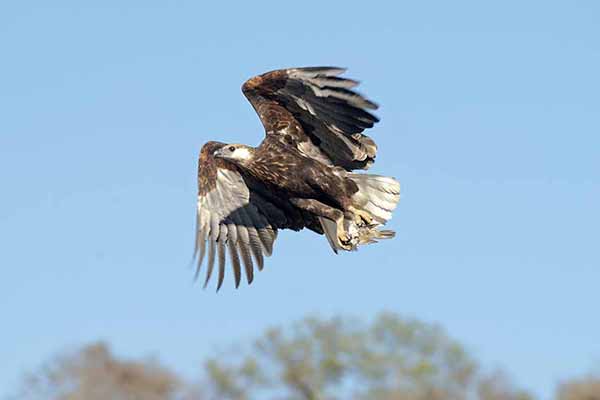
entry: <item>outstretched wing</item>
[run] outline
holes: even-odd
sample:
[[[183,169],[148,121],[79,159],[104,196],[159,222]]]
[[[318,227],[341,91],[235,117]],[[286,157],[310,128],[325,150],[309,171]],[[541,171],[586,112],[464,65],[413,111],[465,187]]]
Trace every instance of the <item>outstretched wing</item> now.
[[[326,163],[342,167],[348,170],[368,168],[374,160],[377,148],[373,140],[361,132],[372,127],[379,120],[367,109],[377,109],[377,105],[351,89],[359,82],[337,76],[346,70],[342,68],[330,67],[308,67],[277,70],[254,77],[244,83],[242,90],[255,109],[265,128],[268,137],[277,136],[287,144],[293,145],[306,155]]]
[[[244,267],[248,283],[252,283],[254,262],[262,270],[264,256],[271,255],[278,227],[285,227],[288,219],[283,211],[259,194],[251,190],[242,176],[234,165],[222,159],[213,158],[214,151],[225,144],[217,142],[208,142],[202,148],[199,159],[198,176],[199,191],[198,193],[196,238],[194,256],[197,260],[197,277],[206,254],[208,259],[205,286],[211,278],[216,260],[218,261],[218,278],[217,291],[221,286],[224,280],[226,256],[228,252],[233,269],[236,288],[239,284],[241,275],[241,263]]]

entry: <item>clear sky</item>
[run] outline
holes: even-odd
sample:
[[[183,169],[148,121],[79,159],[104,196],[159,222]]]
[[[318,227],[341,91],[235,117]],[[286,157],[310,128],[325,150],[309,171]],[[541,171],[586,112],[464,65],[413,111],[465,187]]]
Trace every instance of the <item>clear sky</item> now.
[[[324,316],[342,312],[368,319],[383,309],[441,324],[488,367],[505,366],[520,384],[547,399],[557,381],[600,366],[600,243],[600,3],[595,1],[311,2],[195,2],[102,1],[91,7],[77,1],[3,2],[0,8],[0,330],[0,396],[15,387],[21,374],[59,351],[100,339],[108,340],[120,356],[158,355],[166,364],[192,378],[201,360],[215,349],[256,335],[269,325],[290,322],[311,312]],[[239,90],[245,78],[278,67],[324,65],[348,66],[348,76],[362,80],[361,91],[381,104],[381,123],[370,133],[381,149],[372,172],[398,177],[404,194],[390,226],[399,233],[395,240],[364,248],[359,253],[333,255],[325,239],[310,233],[282,233],[264,271],[258,274],[252,286],[234,290],[230,273],[220,294],[193,284],[189,262],[193,244],[197,155],[202,143],[212,139],[256,145],[263,137],[262,125]]]

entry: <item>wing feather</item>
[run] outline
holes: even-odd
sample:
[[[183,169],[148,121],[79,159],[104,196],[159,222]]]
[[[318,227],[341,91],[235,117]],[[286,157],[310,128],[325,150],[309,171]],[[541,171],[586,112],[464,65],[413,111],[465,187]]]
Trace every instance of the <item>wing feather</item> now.
[[[228,247],[234,275],[235,283],[235,288],[239,287],[241,270],[240,261],[239,255],[236,248],[237,242],[237,226],[229,222],[228,227]]]
[[[273,249],[273,244],[275,240],[275,234],[272,229],[265,226],[266,220],[261,214],[256,214],[260,219],[258,223],[262,227],[257,229],[258,235],[266,256],[271,256]]]
[[[306,67],[277,70],[254,77],[244,83],[242,90],[257,112],[268,136],[282,137],[291,136],[293,145],[306,155],[349,170],[368,168],[374,160],[377,148],[373,140],[361,133],[378,122],[378,118],[368,111],[377,109],[378,105],[352,89],[358,85],[357,81],[338,76],[346,69],[334,67]]]
[[[343,104],[341,105],[331,101],[330,102],[322,101],[313,101],[311,104],[314,115],[318,117],[323,114],[329,115],[332,119],[344,122],[351,126],[353,131],[355,125],[359,125],[365,129],[372,128],[379,119],[373,119],[366,115],[364,110],[348,105]]]
[[[208,142],[201,150],[199,162],[198,180],[199,186],[197,209],[196,236],[194,256],[197,260],[196,277],[199,273],[202,263],[206,260],[207,269],[204,284],[205,288],[212,276],[217,262],[217,291],[221,288],[225,278],[226,259],[228,253],[233,272],[235,287],[238,287],[241,279],[241,267],[243,263],[248,284],[254,280],[254,259],[259,270],[263,268],[265,255],[271,255],[278,227],[284,227],[286,219],[285,211],[256,191],[256,181],[250,185],[235,166],[221,159],[214,159],[213,152],[225,144],[217,142]]]
[[[238,232],[239,236],[238,243],[238,249],[241,256],[246,273],[247,277],[248,283],[251,283],[253,279],[253,264],[251,255],[250,242],[248,231],[247,227],[243,225],[246,223],[242,219],[238,227]]]
[[[215,231],[216,218],[213,216],[211,216],[211,234],[209,238],[208,256],[207,267],[207,272],[204,287],[206,287],[211,276],[213,271],[215,258],[216,238],[213,234]]]
[[[225,267],[226,257],[225,253],[228,229],[226,224],[220,224],[220,232],[218,242],[218,258],[219,272],[218,277],[217,292],[222,285],[224,279],[225,271]]]
[[[196,243],[197,249],[199,246],[199,256],[197,251],[195,252],[194,257],[198,256],[197,257],[197,263],[195,275],[194,280],[197,280],[200,272],[202,263],[204,259],[206,251],[207,229],[207,225],[205,224],[200,226],[199,230],[196,231],[196,239],[197,245]],[[198,219],[200,218],[198,212]]]
[[[241,209],[241,216],[244,223],[247,228],[248,238],[249,242],[248,243],[252,254],[255,260],[258,265],[258,269],[262,270],[264,263],[262,252],[262,247],[258,233],[255,227],[259,222],[254,220],[252,213],[250,213],[248,209]]]

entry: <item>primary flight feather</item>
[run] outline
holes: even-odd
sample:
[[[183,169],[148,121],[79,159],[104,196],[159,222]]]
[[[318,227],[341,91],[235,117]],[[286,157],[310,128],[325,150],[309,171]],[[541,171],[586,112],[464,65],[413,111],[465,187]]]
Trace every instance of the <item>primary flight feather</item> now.
[[[256,111],[265,129],[265,138],[258,147],[210,141],[203,146],[199,155],[197,218],[195,253],[198,274],[203,262],[207,260],[205,287],[209,281],[217,264],[217,290],[221,287],[225,275],[226,257],[230,258],[236,287],[240,284],[243,266],[248,284],[253,281],[255,264],[261,271],[265,256],[271,256],[278,229],[300,230],[307,228],[326,237],[334,252],[355,250],[358,246],[394,236],[394,231],[378,229],[390,219],[399,199],[400,187],[394,178],[350,171],[368,168],[374,161],[377,149],[374,141],[362,132],[379,121],[370,111],[378,106],[353,90],[359,82],[338,76],[346,70],[334,67],[307,67],[276,70],[251,78],[243,84],[242,91]]]

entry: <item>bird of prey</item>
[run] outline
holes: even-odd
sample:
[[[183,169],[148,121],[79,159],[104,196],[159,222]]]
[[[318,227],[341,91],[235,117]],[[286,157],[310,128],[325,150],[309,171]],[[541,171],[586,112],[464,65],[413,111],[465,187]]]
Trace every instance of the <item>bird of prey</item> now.
[[[211,278],[216,260],[218,267],[217,291],[223,283],[227,254],[232,266],[236,289],[240,284],[242,264],[249,285],[253,280],[255,264],[262,271],[265,256],[271,256],[278,229],[289,229],[297,231],[306,228],[325,236],[334,252],[355,250],[358,246],[394,236],[394,232],[380,229],[391,217],[400,195],[400,185],[394,178],[351,171],[366,169],[374,162],[377,149],[375,142],[362,132],[372,127],[379,119],[367,110],[377,109],[377,105],[353,90],[359,82],[340,76],[346,69],[334,67],[305,67],[276,70],[251,78],[243,84],[242,91],[257,113],[265,129],[265,137],[258,147],[209,141],[203,146],[199,155],[196,241],[194,255],[197,261],[197,276],[204,259],[208,258],[205,286]]]

